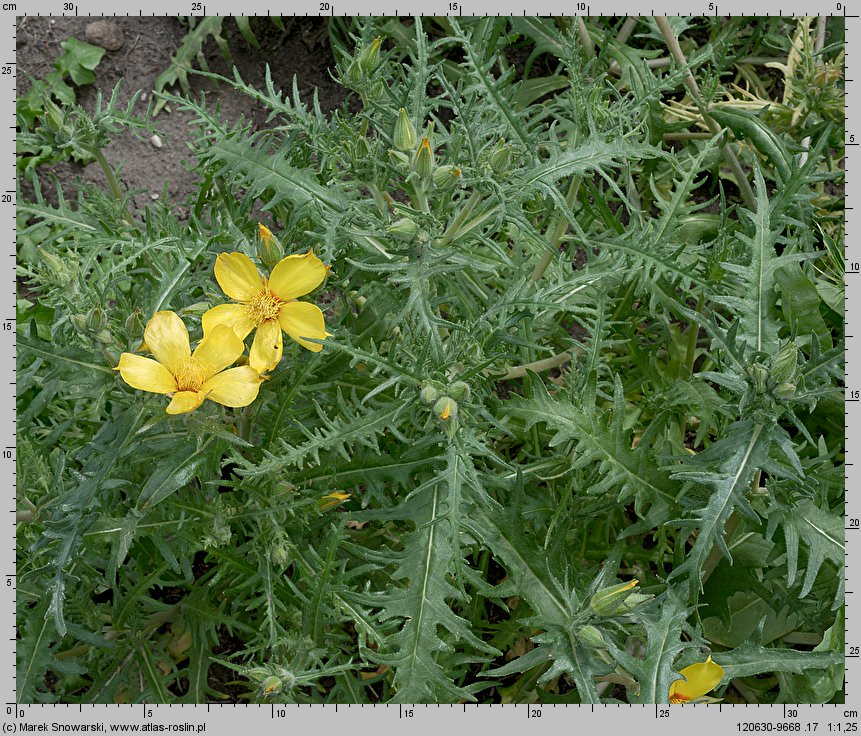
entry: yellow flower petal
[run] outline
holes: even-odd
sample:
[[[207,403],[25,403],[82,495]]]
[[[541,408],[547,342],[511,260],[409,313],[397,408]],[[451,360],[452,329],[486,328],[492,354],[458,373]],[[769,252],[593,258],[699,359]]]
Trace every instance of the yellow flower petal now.
[[[182,365],[190,356],[190,349],[188,332],[180,317],[176,313],[169,311],[160,311],[155,314],[145,328],[144,341],[157,360],[172,374],[176,374]]]
[[[280,261],[272,271],[269,281],[269,289],[277,296],[284,301],[292,300],[309,293],[321,284],[329,270],[315,254],[310,249],[307,253],[288,256]]]
[[[208,333],[219,324],[225,324],[233,329],[237,336],[244,340],[254,327],[254,323],[251,319],[247,306],[243,304],[221,304],[210,309],[202,316],[202,325],[204,334]]]
[[[177,390],[177,386],[173,376],[162,364],[154,360],[130,353],[123,353],[116,368],[125,382],[130,386],[137,389],[162,394],[170,393]]]
[[[703,696],[719,685],[723,677],[724,670],[709,657],[704,663],[696,663],[682,669],[679,673],[686,679],[673,682],[670,689],[670,700],[689,701]]]
[[[238,301],[248,301],[258,292],[263,289],[263,284],[257,269],[249,257],[242,253],[220,253],[216,260],[214,271],[216,279],[225,294]]]
[[[323,313],[316,305],[306,302],[289,302],[282,306],[278,319],[281,327],[290,337],[304,347],[314,352],[322,351],[322,345],[301,339],[307,337],[324,340],[328,335],[325,329]]]
[[[176,392],[166,410],[168,414],[177,414],[189,412],[199,407],[203,402],[206,397],[205,392],[201,391],[180,391]]]
[[[259,372],[271,371],[276,367],[282,358],[283,350],[283,341],[280,324],[275,320],[267,320],[258,325],[249,355],[249,365]]]
[[[244,343],[236,334],[232,328],[224,324],[219,324],[206,334],[194,352],[194,357],[204,365],[204,381],[215,375],[234,363],[244,351]]]
[[[243,407],[254,401],[258,394],[260,384],[262,380],[256,370],[250,366],[240,366],[219,373],[208,380],[201,388],[201,393],[206,393],[206,398],[229,407]]]

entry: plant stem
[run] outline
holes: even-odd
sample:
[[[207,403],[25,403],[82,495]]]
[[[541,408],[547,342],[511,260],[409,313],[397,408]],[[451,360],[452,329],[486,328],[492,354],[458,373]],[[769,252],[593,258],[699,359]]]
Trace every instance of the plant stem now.
[[[93,147],[88,149],[102,169],[110,189],[112,193],[119,203],[124,203],[125,199],[118,181],[111,167],[100,148]],[[126,206],[124,222],[130,226],[134,226],[134,220],[130,209]]]
[[[513,367],[508,369],[507,373],[500,377],[498,380],[509,380],[526,376],[528,369],[537,373],[557,367],[569,361],[572,357],[570,353],[565,352],[560,354],[536,361]]]
[[[559,215],[554,225],[550,239],[550,249],[543,253],[531,276],[533,282],[539,281],[557,253],[559,243],[567,230],[569,224],[564,215]],[[580,179],[572,179],[566,198],[566,204],[569,210],[573,209],[573,205],[579,189]]]
[[[655,20],[663,36],[670,52],[678,65],[686,69],[685,82],[690,94],[712,135],[717,135],[722,129],[708,113],[707,107],[701,95],[699,88],[678,41],[668,21],[666,16],[656,16]],[[729,143],[722,145],[722,153],[734,176],[738,187],[748,209],[756,211],[756,199],[746,174]]]

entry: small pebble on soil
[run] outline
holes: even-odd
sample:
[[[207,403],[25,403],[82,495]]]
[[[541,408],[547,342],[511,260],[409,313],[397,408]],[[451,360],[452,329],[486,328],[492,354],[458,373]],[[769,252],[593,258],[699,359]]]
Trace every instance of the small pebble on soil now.
[[[85,37],[87,42],[101,47],[109,51],[114,51],[118,50],[123,46],[124,40],[122,31],[118,25],[110,21],[105,20],[92,22],[85,27]]]

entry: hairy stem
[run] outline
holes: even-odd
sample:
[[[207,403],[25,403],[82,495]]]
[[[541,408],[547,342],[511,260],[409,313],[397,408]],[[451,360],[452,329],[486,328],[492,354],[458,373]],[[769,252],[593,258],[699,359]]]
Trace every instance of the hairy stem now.
[[[683,51],[666,17],[656,15],[655,19],[671,54],[680,67],[686,68],[685,83],[693,100],[701,114],[712,135],[718,134],[721,128],[708,113],[707,106],[701,95],[698,85],[691,71]],[[756,211],[756,201],[753,191],[746,174],[730,145],[726,143],[722,148],[722,153],[733,174],[746,205],[752,211]]]
[[[95,159],[103,171],[109,187],[113,195],[119,203],[124,203],[125,198],[118,181],[111,166],[100,149],[96,147],[93,147],[88,149]],[[130,226],[134,226],[134,220],[130,208],[126,207],[124,222]]]
[[[557,254],[559,243],[567,230],[569,224],[564,215],[560,215],[554,225],[550,238],[550,249],[543,253],[531,276],[532,281],[537,282],[542,277],[549,265]],[[569,210],[572,209],[579,189],[580,183],[580,179],[572,179],[566,198],[566,204]]]

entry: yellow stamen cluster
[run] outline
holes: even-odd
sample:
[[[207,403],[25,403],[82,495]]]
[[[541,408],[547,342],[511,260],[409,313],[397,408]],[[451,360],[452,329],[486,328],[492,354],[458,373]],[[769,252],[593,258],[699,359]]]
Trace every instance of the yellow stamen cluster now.
[[[174,377],[177,383],[178,390],[183,391],[198,391],[204,382],[206,377],[206,373],[205,366],[198,360],[193,357],[191,357],[183,361]]]
[[[276,319],[284,302],[267,289],[262,290],[255,294],[247,304],[249,315],[256,327],[265,321],[269,320]]]

